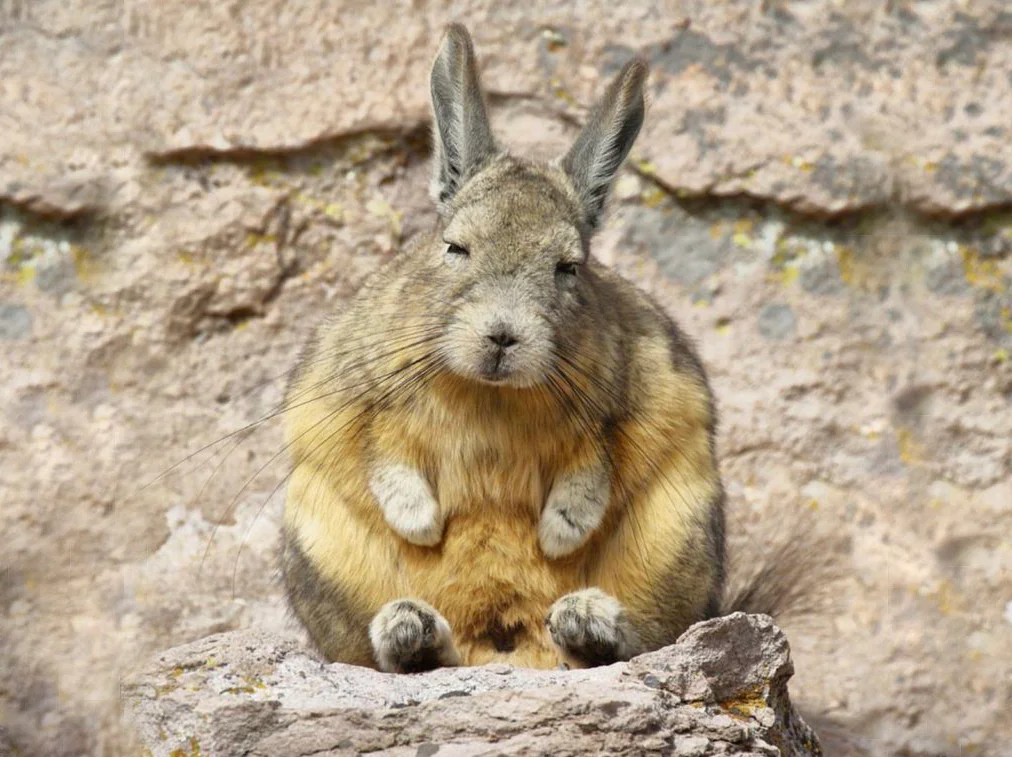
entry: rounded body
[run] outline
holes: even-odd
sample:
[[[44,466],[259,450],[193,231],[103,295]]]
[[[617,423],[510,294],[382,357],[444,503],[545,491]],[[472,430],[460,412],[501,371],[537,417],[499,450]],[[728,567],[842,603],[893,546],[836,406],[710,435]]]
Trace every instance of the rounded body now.
[[[525,387],[479,383],[448,371],[433,346],[446,326],[428,308],[438,237],[423,240],[375,273],[344,311],[320,328],[295,373],[289,390],[286,434],[294,464],[285,506],[283,570],[291,606],[327,659],[374,666],[368,623],[385,603],[406,596],[429,602],[450,623],[463,664],[503,661],[530,667],[554,667],[564,660],[545,626],[546,612],[559,597],[586,587],[598,587],[620,602],[645,651],[673,642],[689,625],[715,612],[723,578],[723,496],[713,448],[715,412],[704,372],[690,344],[664,312],[641,291],[590,259],[581,273],[588,309],[596,314],[594,328],[567,352],[557,354],[556,370],[546,383]],[[584,545],[564,556],[549,559],[539,541],[539,522],[554,481],[594,459],[605,464],[610,490],[603,518]],[[441,538],[432,547],[409,542],[389,526],[369,482],[375,461],[392,457],[423,474],[443,515]]]

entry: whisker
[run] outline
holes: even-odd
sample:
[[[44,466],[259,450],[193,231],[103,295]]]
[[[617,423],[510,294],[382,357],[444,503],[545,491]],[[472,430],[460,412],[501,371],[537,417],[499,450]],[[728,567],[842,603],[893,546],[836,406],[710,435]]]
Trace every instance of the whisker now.
[[[279,481],[265,499],[253,520],[240,544],[233,570],[232,589],[234,597],[238,565],[244,544],[260,514],[279,489],[293,476],[299,466],[315,455],[318,450],[327,445],[339,434],[350,426],[364,426],[361,422],[367,413],[378,413],[378,402],[373,402],[319,442],[315,438],[309,443],[314,445],[295,463],[289,473]],[[424,367],[420,373],[403,381],[384,393],[384,398],[396,391],[402,391],[414,385],[423,376],[427,376],[440,369],[444,362],[439,358],[433,359],[433,353],[427,353],[409,364],[398,369],[390,374],[396,377],[418,364]],[[300,435],[299,440],[308,433],[321,424],[329,424],[341,412],[370,392],[369,388],[315,424]],[[316,472],[306,487],[307,495],[316,481]],[[295,440],[284,448],[290,448]],[[276,459],[280,452],[271,459]]]
[[[578,403],[571,398],[568,404],[583,433],[591,440],[596,450],[607,462],[610,481],[618,483],[616,494],[621,501],[625,501],[631,493],[625,486],[623,481],[617,478],[618,467],[606,440],[601,438],[601,428],[596,426],[611,413],[596,412],[596,419],[592,416],[584,404]],[[555,374],[568,388],[577,399],[589,404],[589,397],[563,371],[556,369]],[[637,523],[631,525],[634,543],[642,565],[646,567],[645,551],[643,536],[637,527]]]
[[[360,350],[363,345],[370,345],[375,343],[376,337],[373,333],[351,342],[344,341],[341,346],[348,348],[340,351],[322,351],[310,358],[305,356],[300,362],[300,367],[311,366],[315,365],[326,360],[336,359]],[[285,372],[260,380],[235,395],[236,398],[243,398],[261,389],[282,379],[290,378],[295,368],[289,368]],[[422,328],[417,322],[398,326],[384,328],[384,336],[388,337],[400,333]],[[281,344],[276,342],[272,343],[272,347],[291,346],[301,346],[305,344],[305,340]],[[431,319],[438,323],[443,320],[443,316],[432,315]],[[427,315],[411,317],[414,319],[431,317]]]
[[[286,413],[328,396],[333,393],[326,393],[302,402],[290,404],[292,399],[296,399],[332,380],[332,377],[328,377],[287,398],[259,418],[204,445],[190,453],[163,471],[128,496],[137,496],[199,455],[238,435],[242,436],[239,444],[261,425]],[[432,339],[433,335],[370,357],[369,362],[378,362],[426,343]],[[209,458],[198,463],[183,474],[188,476],[214,459],[213,453]],[[367,367],[364,361],[354,366],[361,368]]]
[[[636,452],[639,462],[646,465],[649,471],[660,483],[669,494],[681,501],[685,508],[675,508],[675,515],[683,522],[683,526],[689,526],[685,521],[686,513],[694,513],[693,504],[687,499],[683,487],[687,482],[679,466],[675,470],[682,482],[681,486],[671,479],[671,471],[660,467],[657,461],[653,460],[637,439],[632,436],[620,425],[616,425],[615,430],[626,443]],[[560,353],[559,358],[595,387],[614,399],[617,403],[622,399],[617,391],[606,380],[595,375],[574,359]],[[608,411],[603,407],[585,393],[581,393],[582,398],[592,405],[597,415]],[[637,418],[637,423],[641,426],[658,431],[662,430],[649,418]],[[677,444],[667,445],[671,452],[680,458],[683,463],[688,462],[683,452]],[[637,520],[635,515],[630,519],[632,528],[639,528],[639,524],[631,522]]]
[[[351,387],[342,387],[310,401],[315,401],[327,396],[335,395],[355,386],[366,386],[365,390],[340,405],[311,426],[296,438],[286,443],[259,468],[244,484],[217,518],[218,522],[224,520],[236,505],[239,499],[252,483],[262,474],[264,470],[305,436],[318,426],[327,422],[373,390],[375,385],[411,368],[415,361],[377,378],[367,380]],[[212,545],[218,526],[216,522],[201,562],[202,566]]]

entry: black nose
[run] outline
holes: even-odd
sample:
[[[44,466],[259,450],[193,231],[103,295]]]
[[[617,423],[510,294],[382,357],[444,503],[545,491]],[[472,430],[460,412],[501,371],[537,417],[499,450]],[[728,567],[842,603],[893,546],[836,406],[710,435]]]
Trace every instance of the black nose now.
[[[511,347],[517,344],[518,340],[512,333],[505,329],[499,329],[485,337],[491,342],[504,349]]]

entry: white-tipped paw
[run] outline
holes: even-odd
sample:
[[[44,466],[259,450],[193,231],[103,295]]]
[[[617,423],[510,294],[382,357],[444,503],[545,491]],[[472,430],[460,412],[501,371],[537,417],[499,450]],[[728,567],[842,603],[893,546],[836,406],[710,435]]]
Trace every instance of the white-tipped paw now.
[[[449,624],[432,606],[420,600],[410,599],[400,599],[385,604],[370,623],[369,634],[376,660],[381,670],[396,673],[411,673],[459,665],[461,660],[453,643],[452,634]]]
[[[640,647],[637,635],[631,625],[621,604],[613,597],[596,588],[591,588],[567,594],[555,602],[550,609],[545,621],[554,642],[567,655],[588,666],[607,664],[628,659],[638,653]]]
[[[403,538],[411,543],[422,546],[434,546],[442,539],[443,521],[439,506],[428,483],[422,474],[413,468],[399,464],[383,464],[375,470],[370,481],[370,488],[380,505],[388,525]]]
[[[550,559],[560,558],[572,553],[585,544],[602,521],[608,505],[610,482],[606,470],[595,467],[573,472],[560,477],[555,483],[549,495],[539,523],[539,540],[543,553]]]

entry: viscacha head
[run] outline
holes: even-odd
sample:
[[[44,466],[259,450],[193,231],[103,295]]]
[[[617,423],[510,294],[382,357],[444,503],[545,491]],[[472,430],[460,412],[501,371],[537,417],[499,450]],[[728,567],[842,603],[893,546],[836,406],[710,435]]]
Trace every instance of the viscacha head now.
[[[434,291],[429,306],[444,319],[445,332],[438,348],[448,368],[459,376],[487,383],[527,388],[542,383],[562,351],[577,352],[580,342],[593,337],[594,275],[589,269],[590,238],[599,225],[609,190],[643,123],[646,64],[633,59],[618,74],[591,113],[584,128],[566,154],[544,165],[508,154],[492,137],[471,42],[465,27],[453,24],[446,32],[431,72],[431,94],[434,117],[434,173],[430,191],[439,209],[441,235],[428,251],[430,270],[427,285]]]

